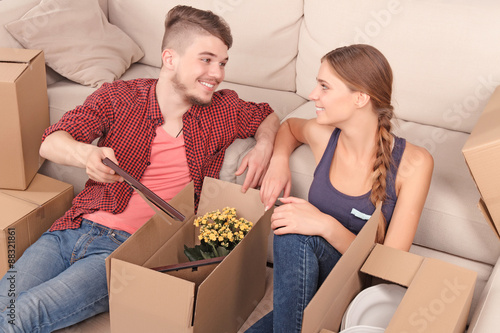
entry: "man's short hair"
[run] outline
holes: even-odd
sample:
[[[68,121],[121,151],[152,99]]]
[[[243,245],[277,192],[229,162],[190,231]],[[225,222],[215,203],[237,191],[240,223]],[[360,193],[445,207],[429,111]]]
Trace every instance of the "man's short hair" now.
[[[173,49],[182,55],[187,46],[189,46],[196,35],[212,35],[222,40],[229,49],[232,45],[233,40],[229,26],[224,19],[210,11],[206,11],[183,5],[178,5],[170,10],[167,15],[165,22],[165,31],[162,44],[162,51],[166,49]]]

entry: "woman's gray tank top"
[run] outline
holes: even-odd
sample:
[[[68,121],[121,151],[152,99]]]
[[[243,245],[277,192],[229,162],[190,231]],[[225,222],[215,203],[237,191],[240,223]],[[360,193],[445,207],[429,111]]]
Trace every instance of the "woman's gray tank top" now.
[[[375,210],[375,206],[371,203],[370,198],[371,190],[366,194],[359,196],[349,196],[338,191],[332,184],[329,177],[331,164],[337,144],[340,133],[340,129],[336,128],[333,132],[323,155],[314,173],[314,178],[309,191],[309,201],[322,212],[330,215],[336,219],[352,232],[356,235],[361,229]],[[395,136],[395,139],[392,154],[393,163],[387,176],[387,188],[386,186],[387,197],[382,208],[383,213],[388,225],[389,225],[397,199],[395,188],[395,181],[398,169],[406,144],[406,140]]]

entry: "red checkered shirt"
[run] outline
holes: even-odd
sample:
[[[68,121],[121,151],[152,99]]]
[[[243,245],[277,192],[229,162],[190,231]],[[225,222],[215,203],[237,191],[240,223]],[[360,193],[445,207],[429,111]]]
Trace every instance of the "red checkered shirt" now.
[[[45,132],[42,139],[54,131],[63,130],[71,134],[73,138],[81,142],[90,143],[99,138],[97,145],[101,147],[109,147],[113,149],[120,166],[137,179],[141,179],[145,170],[150,163],[151,148],[156,128],[165,123],[158,104],[155,91],[157,80],[151,79],[139,79],[128,81],[116,81],[110,84],[105,83],[102,87],[87,98],[84,104],[68,112],[55,124],[49,127]],[[246,138],[254,135],[261,122],[273,111],[266,103],[257,104],[240,100],[236,92],[229,90],[221,90],[214,94],[211,105],[206,107],[192,106],[183,116],[183,129],[186,153],[190,175],[195,187],[195,206],[197,206],[204,176],[219,178],[226,148],[237,138]],[[107,184],[88,179],[84,189],[74,198],[72,207],[52,225],[50,231],[78,228],[81,223],[83,214],[101,210],[117,214],[124,211],[134,190],[126,182]]]

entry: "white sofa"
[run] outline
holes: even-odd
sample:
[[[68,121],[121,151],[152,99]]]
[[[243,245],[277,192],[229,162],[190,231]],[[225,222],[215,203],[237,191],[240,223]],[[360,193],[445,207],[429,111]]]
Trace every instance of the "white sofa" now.
[[[268,102],[282,120],[287,117],[315,117],[314,106],[306,98],[314,86],[320,57],[333,48],[354,43],[366,43],[374,45],[386,55],[394,71],[394,102],[396,113],[395,132],[413,143],[426,147],[434,157],[435,166],[431,187],[411,252],[444,260],[477,271],[478,277],[469,320],[469,332],[496,332],[500,316],[496,310],[500,305],[498,263],[500,252],[500,242],[477,208],[479,195],[462,156],[461,149],[485,105],[500,82],[500,20],[500,2],[493,0],[275,0],[270,1],[216,0],[194,0],[182,2],[203,9],[210,9],[224,17],[232,28],[235,46],[229,51],[230,61],[226,68],[226,79],[221,88],[235,89],[242,98],[258,102]],[[134,40],[144,52],[145,56],[129,68],[120,79],[158,76],[160,64],[160,49],[164,17],[168,10],[180,2],[168,0],[98,0],[110,24],[114,24]],[[80,104],[95,88],[78,84],[48,70],[48,89],[51,123],[56,122],[64,112]],[[314,167],[314,160],[308,147],[303,145],[294,152],[291,162],[293,182],[292,195],[306,198]],[[0,5],[0,47],[23,47],[3,28],[4,24],[18,19],[40,0],[1,0]],[[73,184],[77,193],[83,188],[86,176],[82,170],[62,166],[46,161],[40,170],[44,174]],[[253,143],[252,139],[236,141],[227,153],[221,179],[242,183],[242,178],[233,176],[238,162]]]

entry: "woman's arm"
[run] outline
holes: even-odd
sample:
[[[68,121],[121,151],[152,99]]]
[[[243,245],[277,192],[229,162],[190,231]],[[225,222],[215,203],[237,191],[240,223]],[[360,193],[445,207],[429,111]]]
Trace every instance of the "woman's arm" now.
[[[398,171],[396,179],[396,187],[398,190],[398,198],[386,236],[384,244],[391,247],[406,251],[409,250],[414,238],[429,189],[431,180],[434,163],[431,155],[426,149],[407,143]]]
[[[289,166],[289,159],[294,150],[302,144],[307,144],[311,147],[317,163],[323,152],[320,147],[323,146],[322,141],[325,147],[329,137],[333,129],[330,127],[318,125],[314,119],[309,120],[297,118],[290,118],[281,124],[275,139],[273,154],[271,158],[268,170],[264,177],[260,191],[261,199],[268,210],[273,205],[282,191],[284,191],[284,197],[288,197],[291,189],[291,178]]]

